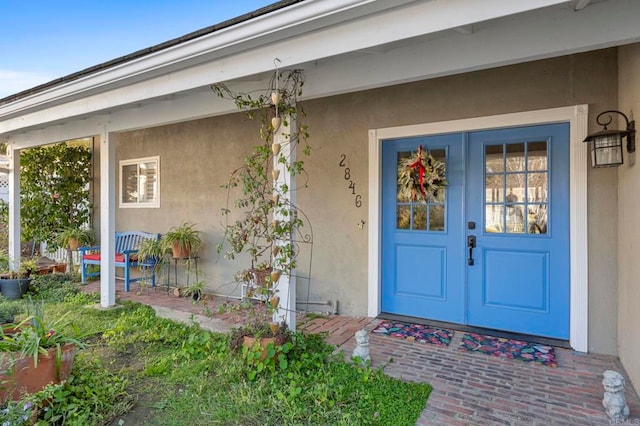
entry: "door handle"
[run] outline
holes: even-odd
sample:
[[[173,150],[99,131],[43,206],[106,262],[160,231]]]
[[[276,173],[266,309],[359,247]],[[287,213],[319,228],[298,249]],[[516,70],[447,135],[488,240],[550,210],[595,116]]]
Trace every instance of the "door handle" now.
[[[467,246],[469,250],[468,265],[470,266],[474,266],[473,250],[476,246],[476,236],[472,235],[468,235],[470,236],[467,236]]]

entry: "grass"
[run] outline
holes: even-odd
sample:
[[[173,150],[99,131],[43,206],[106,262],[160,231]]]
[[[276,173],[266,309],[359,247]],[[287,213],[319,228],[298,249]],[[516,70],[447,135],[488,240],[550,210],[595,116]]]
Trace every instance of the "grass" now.
[[[196,325],[188,326],[157,317],[151,307],[127,302],[122,309],[104,311],[87,308],[88,296],[69,294],[63,302],[48,303],[47,315],[56,316],[69,311],[68,318],[79,327],[90,345],[78,356],[71,379],[65,385],[51,386],[33,400],[35,405],[48,397],[54,408],[39,412],[40,418],[51,417],[44,424],[109,424],[115,419],[122,418],[123,424],[170,425],[209,425],[216,424],[269,425],[329,424],[334,425],[413,425],[424,408],[431,389],[427,384],[408,383],[386,376],[381,370],[358,366],[345,362],[343,355],[332,355],[333,348],[323,342],[322,337],[295,335],[293,346],[287,355],[288,362],[258,372],[239,355],[229,351],[228,336],[204,331]],[[16,409],[23,407],[25,402],[20,402]]]

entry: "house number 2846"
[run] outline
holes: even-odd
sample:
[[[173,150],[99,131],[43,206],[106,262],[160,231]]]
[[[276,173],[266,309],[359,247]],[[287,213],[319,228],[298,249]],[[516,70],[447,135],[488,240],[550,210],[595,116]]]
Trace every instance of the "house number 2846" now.
[[[345,181],[349,182],[348,187],[351,191],[352,195],[354,195],[354,203],[357,208],[360,208],[362,205],[362,196],[356,192],[356,183],[352,180],[350,168],[346,166],[347,158],[346,154],[340,154],[339,168],[343,168],[344,173],[343,176]]]

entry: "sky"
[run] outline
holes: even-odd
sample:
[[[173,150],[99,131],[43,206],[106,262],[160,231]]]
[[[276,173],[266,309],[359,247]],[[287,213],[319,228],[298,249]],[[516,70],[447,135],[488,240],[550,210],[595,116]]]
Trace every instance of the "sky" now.
[[[83,69],[227,20],[276,2],[278,0],[0,0],[0,98],[7,96]]]

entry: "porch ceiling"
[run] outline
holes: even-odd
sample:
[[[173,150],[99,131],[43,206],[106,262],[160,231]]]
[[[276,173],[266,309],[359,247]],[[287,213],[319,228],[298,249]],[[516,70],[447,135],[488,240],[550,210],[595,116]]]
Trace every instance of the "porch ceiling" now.
[[[11,139],[18,148],[96,134],[99,128],[108,127],[109,131],[121,131],[228,113],[235,110],[233,103],[216,98],[208,88],[212,83],[224,82],[244,91],[263,87],[274,67],[274,57],[281,60],[281,68],[304,68],[307,76],[305,95],[307,99],[408,82],[630,43],[640,40],[640,30],[635,21],[640,12],[640,2],[629,0],[584,1],[544,0],[517,2],[510,0],[449,0],[445,2],[429,0],[403,0],[392,2],[380,0],[307,0],[280,10],[68,83],[61,84],[0,106],[0,135]]]

